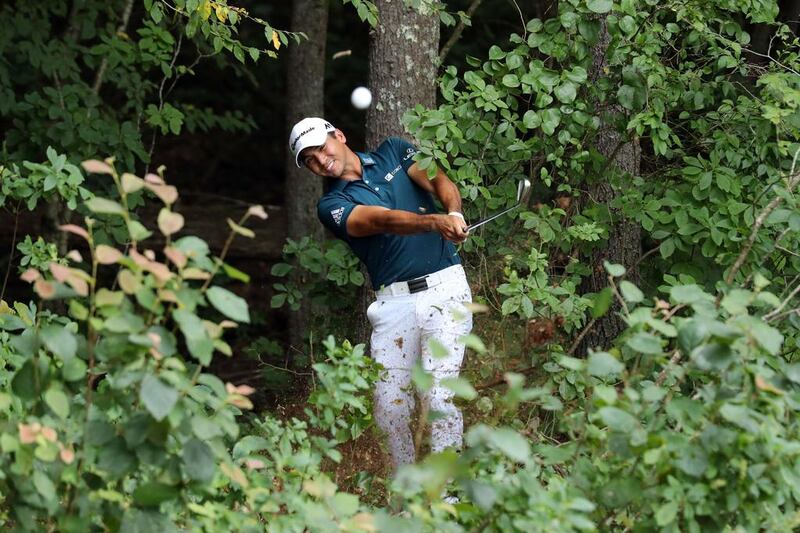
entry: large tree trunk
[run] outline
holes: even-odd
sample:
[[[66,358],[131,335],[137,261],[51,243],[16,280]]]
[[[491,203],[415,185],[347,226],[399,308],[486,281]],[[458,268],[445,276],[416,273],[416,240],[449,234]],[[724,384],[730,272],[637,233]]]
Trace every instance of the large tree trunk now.
[[[323,116],[324,77],[325,71],[325,48],[328,18],[328,0],[294,0],[291,27],[293,31],[303,31],[309,39],[289,48],[288,57],[286,123],[286,138],[291,127],[302,118],[309,116]],[[324,237],[323,228],[316,217],[316,203],[322,192],[322,179],[301,168],[297,168],[293,157],[287,149],[285,190],[288,237],[296,240],[308,236],[321,241]],[[311,311],[309,299],[304,298],[298,312],[289,312],[289,339],[291,348],[302,351],[310,325]],[[303,279],[294,279],[301,288],[306,285]]]
[[[379,25],[371,32],[369,58],[369,85],[373,94],[373,104],[367,112],[366,143],[368,149],[373,149],[388,136],[408,136],[405,132],[402,121],[403,114],[417,104],[430,107],[436,103],[436,77],[438,62],[439,20],[436,15],[421,7],[419,12],[406,6],[403,0],[376,0],[379,14]],[[366,319],[366,307],[372,299],[371,291],[366,287],[360,292],[361,308],[358,323],[357,342],[368,342],[369,326]]]
[[[619,211],[609,208],[612,218],[609,229],[609,237],[605,248],[597,249],[588,260],[592,270],[591,275],[585,279],[581,287],[584,292],[598,292],[608,286],[607,274],[602,263],[606,261],[623,265],[627,270],[626,279],[634,283],[639,281],[638,261],[641,256],[641,229],[637,223],[625,220]],[[608,205],[617,197],[618,193],[607,180],[607,176],[624,174],[637,175],[640,167],[641,151],[637,140],[625,142],[622,135],[609,121],[604,121],[594,143],[596,149],[607,158],[613,158],[605,166],[606,171],[595,179],[589,186],[587,201]],[[606,315],[599,319],[585,337],[578,352],[584,355],[589,348],[606,348],[624,330],[624,323],[617,314],[618,306],[614,306]],[[600,38],[593,50],[593,63],[590,75],[590,83],[595,83],[601,77],[607,64],[606,53],[610,40],[605,21],[603,18]],[[610,105],[606,112],[610,115],[625,113],[624,109],[618,105]]]

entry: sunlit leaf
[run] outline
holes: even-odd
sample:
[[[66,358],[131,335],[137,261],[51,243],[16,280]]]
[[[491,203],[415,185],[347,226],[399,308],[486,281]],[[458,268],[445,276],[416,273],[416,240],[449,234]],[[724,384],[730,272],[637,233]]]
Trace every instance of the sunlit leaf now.
[[[255,233],[248,228],[239,225],[235,223],[232,219],[228,218],[227,222],[230,228],[236,233],[245,237],[251,238],[255,238]]]
[[[100,244],[95,248],[95,256],[99,264],[113,264],[123,257],[122,253],[117,249],[108,245]]]
[[[244,299],[221,287],[213,286],[208,289],[207,296],[212,305],[223,314],[229,318],[238,322],[249,323],[250,319],[247,303]]]
[[[166,208],[162,208],[159,213],[157,220],[158,226],[161,232],[166,236],[170,236],[184,227],[184,218],[181,214],[173,212]]]
[[[104,174],[113,174],[113,170],[111,166],[104,162],[99,160],[92,159],[81,162],[81,166],[87,173]]]

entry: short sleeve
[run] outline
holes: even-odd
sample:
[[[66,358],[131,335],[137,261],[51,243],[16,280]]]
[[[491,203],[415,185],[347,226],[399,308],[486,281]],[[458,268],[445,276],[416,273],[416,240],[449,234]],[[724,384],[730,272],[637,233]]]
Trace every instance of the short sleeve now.
[[[349,237],[346,230],[346,225],[347,219],[354,208],[357,204],[343,194],[336,192],[332,192],[325,195],[318,201],[317,208],[318,217],[324,226],[334,233],[337,238],[348,241]]]
[[[390,145],[394,154],[398,159],[404,171],[407,172],[408,170],[415,162],[413,158],[415,154],[419,151],[416,147],[404,139],[395,137],[391,137],[387,141]]]

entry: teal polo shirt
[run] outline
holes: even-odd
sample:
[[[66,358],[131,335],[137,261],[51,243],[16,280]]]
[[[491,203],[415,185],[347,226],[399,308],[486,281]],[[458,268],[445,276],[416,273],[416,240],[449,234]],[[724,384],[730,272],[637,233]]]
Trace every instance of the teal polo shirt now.
[[[345,241],[367,268],[374,290],[395,282],[414,279],[460,263],[454,244],[444,239],[439,232],[429,232],[411,235],[380,234],[364,237],[352,237],[347,233],[346,225],[349,215],[357,205],[381,206],[390,209],[403,210],[419,214],[433,214],[438,212],[431,194],[423,190],[408,176],[407,171],[414,163],[413,158],[418,149],[401,138],[388,138],[375,151],[367,153],[356,152],[362,163],[362,179],[353,181],[335,180],[331,190],[318,201],[317,208],[319,220],[339,238]]]

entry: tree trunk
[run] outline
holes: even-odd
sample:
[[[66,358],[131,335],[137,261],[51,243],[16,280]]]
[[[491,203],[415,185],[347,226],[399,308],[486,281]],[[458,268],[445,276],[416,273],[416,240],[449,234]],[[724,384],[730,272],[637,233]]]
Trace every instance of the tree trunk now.
[[[635,284],[639,282],[638,262],[641,255],[641,229],[637,223],[623,219],[621,213],[609,207],[611,217],[608,240],[605,248],[595,250],[588,260],[592,270],[591,274],[583,282],[582,287],[583,292],[598,292],[609,285],[603,262],[622,264],[627,270],[626,279]],[[606,171],[589,185],[588,197],[585,201],[608,205],[618,196],[618,192],[609,182],[607,176],[627,174],[635,175],[639,173],[641,154],[640,146],[636,140],[625,142],[621,134],[607,120],[599,131],[594,144],[596,149],[607,158],[612,158],[605,166]],[[599,318],[579,347],[578,353],[585,354],[589,348],[607,348],[624,329],[624,323],[617,313],[619,307],[617,303],[605,316]],[[595,83],[601,77],[607,64],[606,53],[610,40],[605,19],[602,19],[600,39],[593,49],[593,64],[590,73],[590,83]],[[626,112],[620,105],[610,105],[606,112],[611,116]]]
[[[286,138],[291,127],[302,118],[309,116],[323,117],[324,76],[325,72],[325,48],[328,18],[328,0],[293,0],[291,31],[303,31],[309,39],[289,48],[288,56],[286,122]],[[322,192],[322,179],[303,168],[297,168],[294,158],[287,149],[285,188],[288,237],[295,240],[308,236],[319,241],[324,240],[324,231],[316,216],[316,203]],[[308,299],[304,298],[298,311],[289,313],[289,343],[294,350],[303,350],[311,319],[311,307]],[[307,286],[303,279],[295,280],[299,287]]]
[[[367,112],[366,143],[368,149],[375,149],[387,136],[399,136],[409,138],[404,129],[402,119],[404,113],[418,104],[428,107],[434,106],[436,102],[436,76],[438,64],[439,18],[428,9],[421,6],[418,11],[406,6],[403,0],[376,0],[379,14],[379,25],[370,34],[369,69],[368,82],[373,94],[373,104]],[[366,317],[366,307],[372,299],[371,291],[366,287],[360,293],[361,308],[357,328],[357,342],[368,342],[369,326]]]

